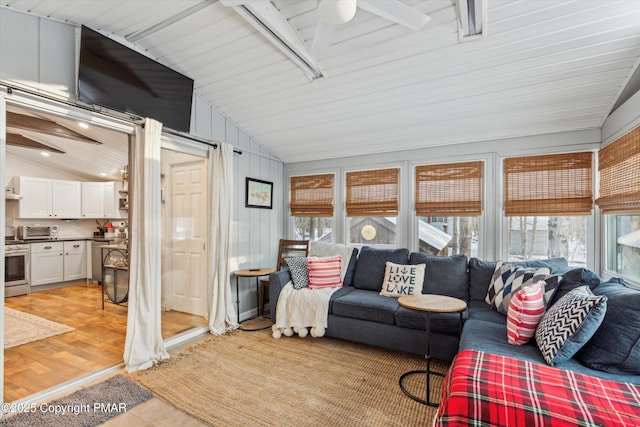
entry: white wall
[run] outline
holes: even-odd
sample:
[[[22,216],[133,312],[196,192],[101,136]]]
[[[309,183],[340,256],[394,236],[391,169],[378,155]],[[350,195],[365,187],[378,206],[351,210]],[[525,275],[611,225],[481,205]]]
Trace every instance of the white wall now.
[[[203,139],[230,143],[242,151],[242,155],[236,155],[235,170],[234,228],[232,270],[261,266],[276,266],[278,239],[283,236],[282,223],[283,189],[283,163],[266,150],[223,114],[201,97],[194,93],[191,133]],[[2,83],[14,85],[72,100],[76,99],[76,78],[77,58],[76,35],[77,27],[5,9],[0,7],[0,79]],[[244,208],[245,180],[246,176],[274,182],[274,206],[272,210]],[[241,281],[241,318],[256,314],[257,306],[254,284]],[[8,164],[4,176],[27,175]]]
[[[503,157],[590,150],[599,148],[601,140],[600,129],[593,130],[570,132],[487,141],[449,146],[427,148],[320,161],[289,163],[284,166],[284,194],[288,194],[289,176],[332,172],[336,174],[336,199],[335,203],[336,219],[335,229],[336,241],[344,243],[345,238],[344,221],[344,175],[346,171],[396,167],[401,169],[400,213],[399,217],[400,231],[400,245],[417,251],[417,243],[413,202],[413,170],[416,165],[478,160],[485,160],[485,203],[480,232],[484,238],[479,249],[479,257],[490,260],[502,258],[502,189],[501,162]],[[285,201],[283,207],[285,232],[290,234],[290,219]],[[591,258],[590,266],[595,266],[595,260]],[[594,228],[591,234],[597,234]]]

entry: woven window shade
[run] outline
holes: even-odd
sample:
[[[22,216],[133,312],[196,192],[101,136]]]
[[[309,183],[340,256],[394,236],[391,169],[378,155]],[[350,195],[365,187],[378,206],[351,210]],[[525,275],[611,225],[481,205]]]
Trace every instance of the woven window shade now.
[[[302,216],[306,217],[310,216],[319,217],[332,217],[334,213],[334,174],[324,174],[320,175],[296,176],[290,178],[290,187],[291,195],[290,208],[291,216]]]
[[[572,153],[510,158],[504,160],[504,183],[505,187],[504,202],[505,216],[542,216],[590,215],[593,207],[592,174],[592,152],[587,152]]]
[[[449,216],[482,215],[482,197],[483,161],[416,166],[416,181],[415,208],[417,216]]]
[[[398,168],[388,169],[352,172],[346,173],[346,214],[349,217],[366,216],[397,216],[399,208],[398,196],[399,192],[399,172]]]
[[[596,204],[601,208],[602,212],[607,214],[616,213],[640,213],[640,127],[634,129],[603,148],[599,152],[599,168],[600,176],[599,193],[600,197],[596,200]]]

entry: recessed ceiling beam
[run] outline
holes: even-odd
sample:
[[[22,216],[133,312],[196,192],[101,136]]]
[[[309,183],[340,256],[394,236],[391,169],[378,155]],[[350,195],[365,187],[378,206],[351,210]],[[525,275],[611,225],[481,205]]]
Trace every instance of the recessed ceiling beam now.
[[[52,121],[36,117],[24,115],[12,112],[7,112],[6,115],[7,129],[16,129],[36,132],[86,143],[97,144],[102,144],[100,142],[77,132],[73,130],[58,124]]]
[[[64,151],[36,141],[18,134],[7,132],[6,135],[6,141],[7,145],[26,148],[63,154],[66,152]]]

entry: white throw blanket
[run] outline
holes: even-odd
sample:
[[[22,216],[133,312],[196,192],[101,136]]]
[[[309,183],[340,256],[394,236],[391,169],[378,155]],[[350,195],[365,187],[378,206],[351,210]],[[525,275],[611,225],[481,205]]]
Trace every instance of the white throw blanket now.
[[[280,338],[282,334],[286,336],[291,336],[295,333],[304,338],[308,333],[315,337],[322,337],[327,326],[329,302],[332,294],[340,288],[323,288],[315,289],[303,288],[298,290],[294,289],[291,280],[283,288],[278,298],[276,310],[276,322],[272,327],[273,338]],[[310,242],[309,257],[320,257],[341,256],[341,277],[343,282],[354,247],[345,245],[321,242]]]
[[[339,287],[314,289],[304,288],[298,290],[294,289],[291,280],[283,287],[278,299],[276,311],[276,323],[272,326],[273,338],[280,338],[283,333],[287,336],[291,336],[296,332],[300,337],[304,337],[310,332],[311,336],[318,337],[323,337],[327,325],[329,301],[332,294],[339,289]]]

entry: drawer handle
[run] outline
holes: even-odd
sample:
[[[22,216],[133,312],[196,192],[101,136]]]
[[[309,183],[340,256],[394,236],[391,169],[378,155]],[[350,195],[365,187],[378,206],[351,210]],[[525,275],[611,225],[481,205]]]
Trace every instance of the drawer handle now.
[[[78,248],[81,246],[78,244],[74,244],[73,246],[74,248]]]
[[[45,246],[44,249],[47,250],[52,249],[52,247],[50,246]]]

